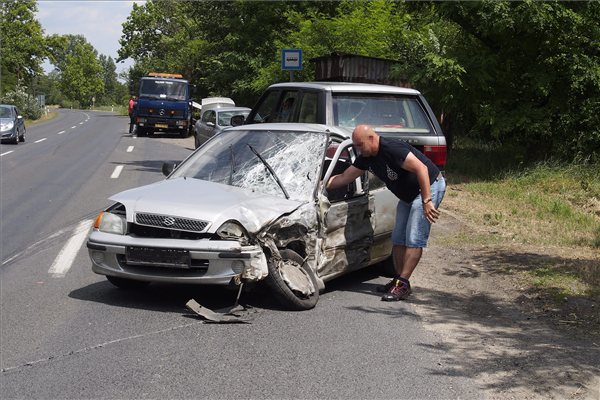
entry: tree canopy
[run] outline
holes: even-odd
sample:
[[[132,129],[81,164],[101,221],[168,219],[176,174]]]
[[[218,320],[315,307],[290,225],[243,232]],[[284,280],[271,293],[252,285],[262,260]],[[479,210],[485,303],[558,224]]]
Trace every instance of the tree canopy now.
[[[46,54],[43,33],[40,23],[34,18],[37,7],[36,0],[22,0],[18,1],[0,0],[0,69],[1,73],[0,92],[14,90],[17,85],[28,85],[34,77],[42,73],[41,64]]]

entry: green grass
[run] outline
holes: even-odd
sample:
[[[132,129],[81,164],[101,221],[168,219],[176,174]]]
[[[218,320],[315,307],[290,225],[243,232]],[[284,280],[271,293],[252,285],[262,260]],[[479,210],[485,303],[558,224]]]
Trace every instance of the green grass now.
[[[535,287],[550,289],[560,297],[581,294],[596,296],[600,293],[600,164],[571,164],[557,161],[527,162],[513,156],[514,152],[499,146],[469,144],[457,147],[451,152],[446,169],[449,185],[446,206],[475,226],[483,228],[481,232],[469,235],[461,233],[451,240],[471,244],[503,245],[522,244],[542,249],[553,247],[564,254],[564,260],[578,259],[582,262],[565,265],[530,265],[527,271]]]

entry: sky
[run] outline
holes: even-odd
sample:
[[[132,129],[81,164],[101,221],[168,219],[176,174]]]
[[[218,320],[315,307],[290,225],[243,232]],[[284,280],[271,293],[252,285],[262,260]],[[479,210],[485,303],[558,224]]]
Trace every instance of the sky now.
[[[81,34],[101,54],[112,57],[115,62],[118,57],[119,41],[122,34],[122,23],[125,22],[131,11],[134,2],[140,4],[144,1],[109,0],[103,1],[76,1],[38,0],[37,4],[38,10],[36,17],[44,30],[45,35],[58,34]],[[116,63],[117,73],[128,69],[134,63],[130,58],[121,63]],[[43,66],[46,72],[50,72],[53,68],[47,61]]]

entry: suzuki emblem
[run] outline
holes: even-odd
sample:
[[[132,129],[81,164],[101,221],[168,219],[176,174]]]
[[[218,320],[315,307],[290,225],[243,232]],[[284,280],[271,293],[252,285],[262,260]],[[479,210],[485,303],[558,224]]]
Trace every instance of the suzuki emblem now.
[[[162,222],[164,226],[171,226],[175,224],[175,219],[172,217],[165,217]]]

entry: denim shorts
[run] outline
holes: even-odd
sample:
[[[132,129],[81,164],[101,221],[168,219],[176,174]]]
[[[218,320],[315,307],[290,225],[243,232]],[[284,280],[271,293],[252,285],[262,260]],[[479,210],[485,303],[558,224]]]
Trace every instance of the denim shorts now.
[[[424,215],[421,195],[419,194],[412,203],[408,203],[400,199],[397,206],[395,227],[392,233],[392,241],[393,245],[415,248],[422,248],[427,246],[431,225]],[[431,186],[431,195],[433,203],[437,209],[441,203],[446,191],[446,181],[441,175]]]

